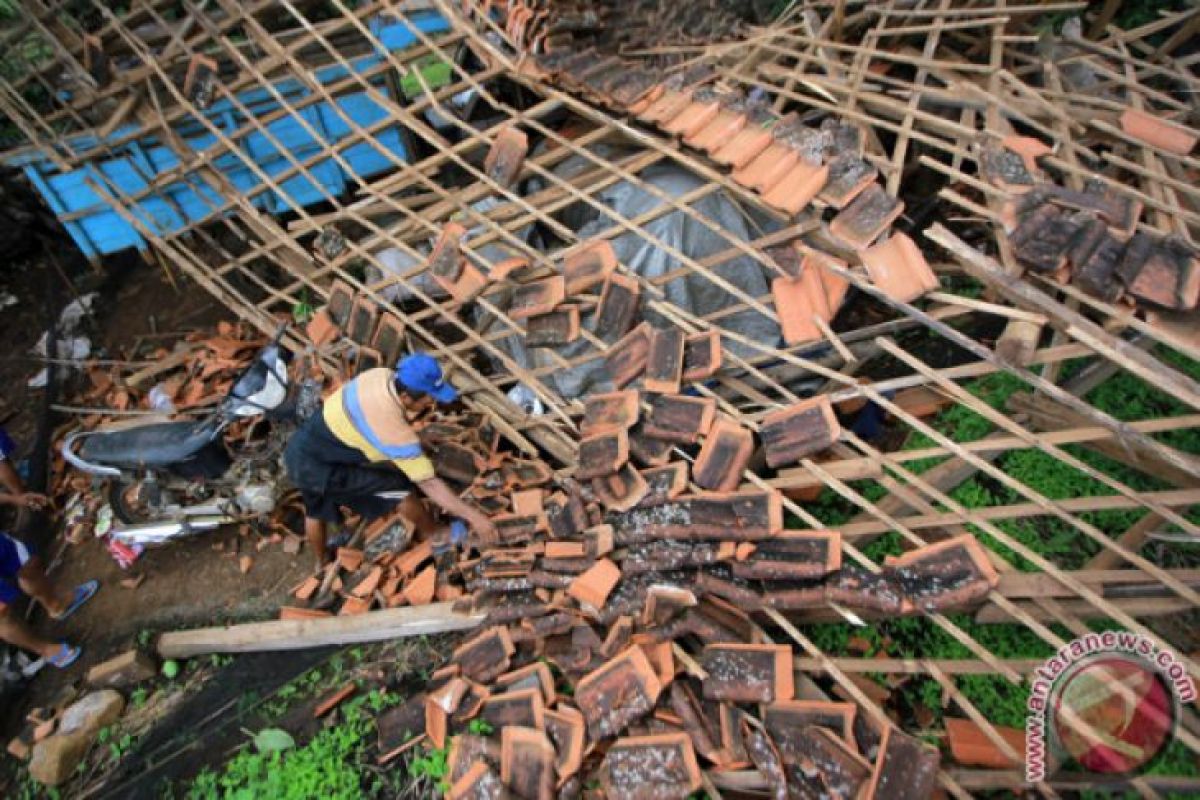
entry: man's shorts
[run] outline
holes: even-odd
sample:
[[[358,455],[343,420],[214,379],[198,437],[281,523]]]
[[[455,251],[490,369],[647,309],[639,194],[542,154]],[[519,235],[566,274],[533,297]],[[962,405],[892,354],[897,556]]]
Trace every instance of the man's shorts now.
[[[0,426],[0,461],[8,460],[16,453],[16,443],[9,435],[4,427]]]
[[[17,575],[33,555],[32,551],[23,543],[4,533],[0,533],[0,603],[7,605],[12,603],[19,599],[22,595],[17,579]]]

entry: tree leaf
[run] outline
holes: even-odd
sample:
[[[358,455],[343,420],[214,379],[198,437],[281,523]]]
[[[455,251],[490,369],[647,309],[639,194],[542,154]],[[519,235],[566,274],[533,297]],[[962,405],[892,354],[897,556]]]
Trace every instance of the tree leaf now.
[[[276,728],[268,728],[260,731],[254,738],[254,744],[258,751],[264,754],[284,751],[295,747],[295,742],[292,736],[284,730]]]

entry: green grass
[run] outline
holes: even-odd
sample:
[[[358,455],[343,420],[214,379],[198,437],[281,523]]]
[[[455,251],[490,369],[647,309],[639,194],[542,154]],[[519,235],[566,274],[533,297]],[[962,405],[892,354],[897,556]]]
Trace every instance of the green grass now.
[[[806,626],[803,632],[829,655],[851,655],[851,641],[861,649],[864,640],[870,645],[868,654],[911,658],[974,659],[973,653],[926,618],[885,619],[860,629],[842,623]],[[1077,469],[1039,451],[1026,449],[1007,452],[994,462],[1003,473],[1051,499],[1112,494],[1111,489]],[[1100,548],[1070,523],[1046,516],[995,522],[996,527],[1063,569],[1078,569]],[[1130,374],[1120,372],[1087,395],[1087,402],[1123,421],[1187,414],[1190,408]],[[1023,727],[1027,692],[998,675],[956,676],[955,685],[986,718],[1000,725]],[[1049,646],[1023,624],[977,624],[967,615],[951,615],[951,621],[1000,659],[1042,659],[1052,654]],[[892,695],[900,713],[914,715],[917,708],[932,718],[932,728],[940,727],[943,715],[941,687],[929,677],[910,677]],[[1020,493],[981,473],[947,493],[968,509],[1025,502]],[[969,442],[984,437],[994,429],[984,417],[958,404],[935,416],[931,426],[955,442]],[[1137,491],[1162,490],[1169,486],[1126,465],[1073,445],[1064,448],[1088,465],[1119,480]],[[1022,381],[1006,374],[992,374],[967,385],[968,390],[1000,410],[1014,392],[1028,389]],[[828,490],[806,508],[826,524],[834,528],[858,514],[860,509]],[[1078,516],[1110,536],[1120,535],[1145,512],[1140,509],[1083,513]],[[1149,770],[1178,775],[1200,775],[1195,756],[1176,743]],[[891,531],[860,548],[875,562],[902,551],[903,538]],[[1155,437],[1184,452],[1200,454],[1200,430],[1180,430]],[[1155,353],[1165,364],[1200,380],[1200,364],[1165,348]],[[973,527],[966,526],[1020,570],[1035,570],[1033,564]],[[874,502],[886,492],[872,480],[852,484],[865,497]],[[913,431],[904,444],[905,450],[935,446],[932,438]],[[942,457],[909,462],[909,470],[922,473],[946,458]],[[1193,567],[1200,554],[1184,552],[1175,556]],[[1083,363],[1064,364],[1063,378],[1082,369]],[[1072,638],[1066,629],[1050,626],[1060,638]],[[1102,619],[1093,624],[1098,630],[1113,624]],[[948,713],[963,716],[952,704]],[[883,684],[885,676],[871,676]]]

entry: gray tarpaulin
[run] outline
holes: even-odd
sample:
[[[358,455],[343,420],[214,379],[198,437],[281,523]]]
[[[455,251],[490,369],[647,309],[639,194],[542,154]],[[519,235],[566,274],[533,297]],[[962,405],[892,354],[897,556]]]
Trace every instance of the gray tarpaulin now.
[[[619,262],[645,279],[653,279],[675,271],[681,264],[670,253],[647,240],[653,238],[697,261],[732,248],[726,237],[677,209],[641,226],[646,235],[626,233],[611,240]],[[601,359],[594,358],[568,370],[545,348],[526,349],[521,337],[507,337],[503,344],[516,360],[529,368],[551,367],[544,380],[567,398],[609,388]],[[666,301],[697,316],[704,316],[740,302],[736,296],[702,276],[690,272],[667,283],[663,288]],[[772,227],[764,219],[749,220],[743,210],[722,192],[713,192],[690,204],[693,209],[732,237],[748,241]],[[619,215],[630,220],[656,209],[666,201],[631,183],[620,182],[596,194],[598,199]],[[752,258],[741,256],[712,268],[713,272],[749,297],[757,298],[769,293],[770,281],[761,265]],[[777,321],[750,309],[719,319],[720,326],[767,346],[776,346],[781,338]],[[672,197],[680,197],[707,185],[706,181],[675,165],[655,165],[641,172],[639,179]],[[565,211],[562,219],[585,240],[617,225],[614,219],[597,208],[580,203]],[[566,361],[596,350],[583,340],[554,349]],[[557,171],[565,176],[580,170],[582,158],[565,162]],[[642,291],[643,313],[652,324],[667,324],[647,308],[647,291]],[[756,352],[724,340],[726,351],[747,356]],[[582,319],[585,329],[592,324],[592,313]]]

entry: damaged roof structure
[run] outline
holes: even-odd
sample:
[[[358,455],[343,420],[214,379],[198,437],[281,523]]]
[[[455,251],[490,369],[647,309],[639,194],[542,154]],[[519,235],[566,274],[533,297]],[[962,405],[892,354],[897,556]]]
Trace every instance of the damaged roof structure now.
[[[1088,3],[795,2],[767,25],[752,2],[367,2],[133,3],[127,8],[32,2],[4,45],[10,55],[44,43],[43,59],[0,80],[0,108],[24,139],[2,158],[29,176],[84,253],[96,258],[129,245],[191,278],[264,334],[302,305],[318,310],[284,342],[317,354],[334,381],[419,349],[441,359],[467,408],[455,417],[419,409],[440,473],[496,518],[502,542],[447,565],[425,551],[354,560],[342,614],[442,600],[479,621],[421,698],[425,736],[450,750],[451,798],[551,797],[594,786],[609,797],[765,796],[955,797],[1022,786],[1021,755],[956,685],[964,674],[999,674],[1027,692],[1032,667],[996,656],[959,621],[1019,623],[1055,650],[1098,619],[1161,640],[1147,620],[1196,609],[1198,573],[1157,564],[1141,547],[1160,526],[1194,538],[1200,462],[1156,435],[1198,426],[1197,415],[1116,419],[1085,399],[1105,379],[1125,371],[1197,410],[1200,388],[1175,357],[1200,358],[1194,309],[1200,300],[1194,58],[1175,54],[1200,26],[1194,7],[1125,31],[1110,25],[1115,3],[1082,17]],[[984,770],[950,762],[895,721],[863,685],[865,674],[929,676],[974,731],[1008,760]],[[802,629],[806,623],[923,615],[972,654],[968,661],[828,657]],[[993,461],[1008,450],[1035,451],[1102,484],[1099,494],[1050,498],[1002,471]],[[1047,517],[1098,553],[1089,569],[1064,569],[1003,523]],[[954,404],[986,420],[989,436],[961,443],[926,418]],[[979,474],[1018,499],[984,508],[964,507],[951,490]],[[1081,448],[1113,457],[1162,482],[1159,489],[1132,488],[1080,456]],[[807,505],[821,489],[850,502],[858,515],[831,531]],[[864,407],[929,444],[898,450],[867,432]],[[998,409],[964,387],[969,381],[1001,373],[1022,386]],[[1088,515],[1120,508],[1147,516],[1112,539]],[[1128,778],[1144,797],[1186,786],[1186,776]],[[862,548],[884,534],[898,534],[904,552],[876,562]],[[493,736],[466,732],[473,718],[489,722]],[[296,607],[290,619],[328,613]]]

